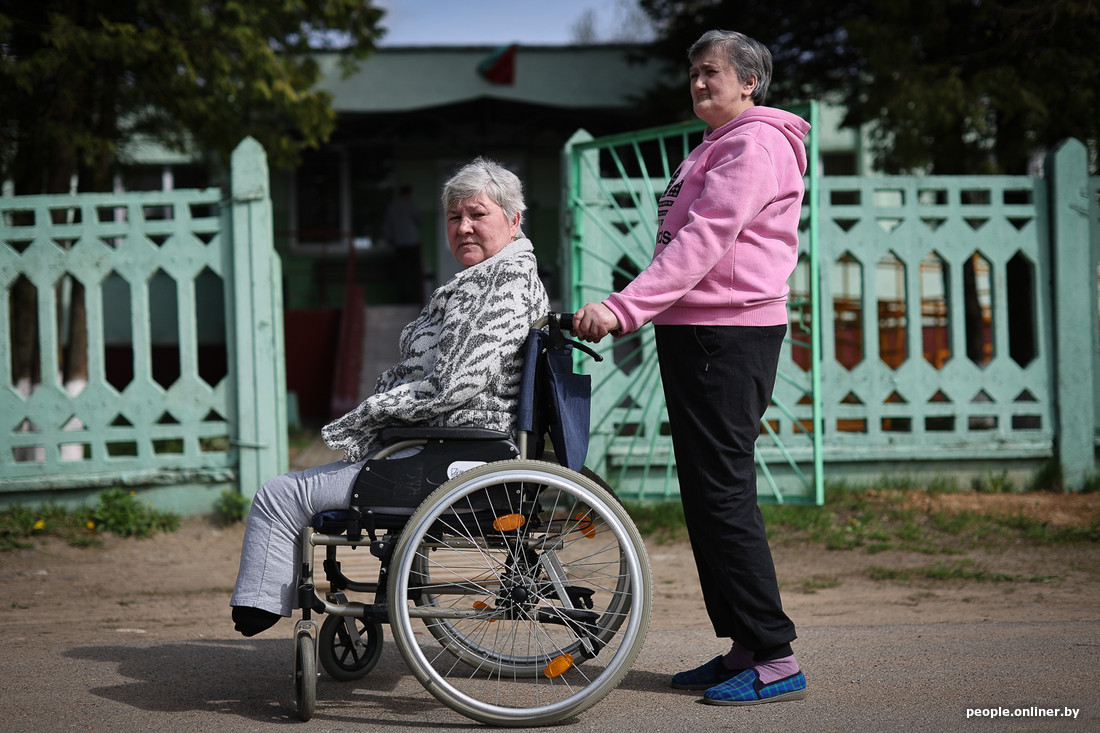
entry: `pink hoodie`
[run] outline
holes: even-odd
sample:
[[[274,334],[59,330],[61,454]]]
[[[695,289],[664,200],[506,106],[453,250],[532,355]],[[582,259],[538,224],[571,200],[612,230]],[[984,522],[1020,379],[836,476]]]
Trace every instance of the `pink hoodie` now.
[[[720,325],[765,326],[786,324],[787,280],[797,263],[798,231],[807,159],[803,138],[811,126],[801,118],[775,108],[753,106],[719,129],[710,131],[679,167],[658,203],[658,228],[653,260],[621,293],[612,293],[604,303],[622,324],[616,336],[633,332],[650,320],[659,325]]]

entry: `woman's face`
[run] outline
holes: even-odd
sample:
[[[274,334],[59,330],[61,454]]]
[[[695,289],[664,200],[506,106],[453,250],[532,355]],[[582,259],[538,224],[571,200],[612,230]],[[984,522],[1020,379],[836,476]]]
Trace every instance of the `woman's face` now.
[[[690,88],[695,114],[713,129],[724,125],[755,104],[750,96],[756,85],[755,75],[746,83],[741,81],[734,66],[730,62],[727,55],[720,46],[713,46],[695,60],[690,67]]]
[[[514,239],[519,229],[520,215],[516,214],[513,221],[509,221],[502,208],[487,195],[483,193],[469,199],[456,203],[446,211],[448,241],[452,253],[457,261],[466,268],[484,261],[495,255]]]

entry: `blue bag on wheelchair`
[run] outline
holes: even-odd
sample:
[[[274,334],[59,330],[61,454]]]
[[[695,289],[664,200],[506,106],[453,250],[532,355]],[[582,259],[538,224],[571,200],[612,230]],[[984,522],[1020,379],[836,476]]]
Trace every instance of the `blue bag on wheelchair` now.
[[[573,470],[580,471],[587,456],[590,418],[591,376],[573,373],[572,363],[573,344],[561,334],[561,330],[552,326],[548,333],[535,328],[530,331],[525,347],[524,368],[521,384],[518,429],[530,431],[535,435],[541,451],[544,434],[549,433],[555,453],[561,463]]]

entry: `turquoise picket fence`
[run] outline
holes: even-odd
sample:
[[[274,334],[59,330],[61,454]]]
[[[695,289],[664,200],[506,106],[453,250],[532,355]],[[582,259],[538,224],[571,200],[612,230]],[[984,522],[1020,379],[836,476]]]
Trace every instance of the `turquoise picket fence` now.
[[[91,493],[110,487],[129,488],[163,508],[189,513],[209,510],[222,490],[252,494],[263,480],[287,469],[286,400],[283,360],[280,262],[273,249],[269,180],[265,153],[259,144],[248,138],[233,153],[229,191],[217,189],[109,194],[38,195],[0,198],[0,470],[0,503],[84,502]]]
[[[783,351],[774,399],[762,422],[756,453],[761,501],[821,503],[825,478],[865,480],[888,474],[948,474],[959,477],[1013,477],[1022,482],[1048,461],[1058,460],[1068,487],[1080,487],[1095,471],[1100,373],[1098,366],[1097,282],[1100,242],[1098,179],[1087,177],[1087,152],[1078,141],[1068,141],[1047,157],[1044,177],[825,177],[810,169],[800,234],[802,257],[791,279],[789,340]],[[619,289],[650,261],[656,201],[677,164],[699,140],[702,124],[686,124],[597,139],[578,132],[563,151],[566,215],[563,238],[570,309]],[[650,326],[630,338],[603,342],[604,364],[577,363],[594,375],[591,463],[625,498],[664,499],[678,495],[675,466]],[[794,110],[815,123],[814,106]],[[816,141],[812,134],[806,143],[816,161]]]

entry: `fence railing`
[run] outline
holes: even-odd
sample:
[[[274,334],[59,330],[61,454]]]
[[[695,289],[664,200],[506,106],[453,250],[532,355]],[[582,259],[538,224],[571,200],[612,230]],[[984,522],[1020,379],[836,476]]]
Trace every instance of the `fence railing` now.
[[[264,150],[249,138],[234,151],[228,197],[219,189],[111,194],[42,195],[0,198],[0,431],[0,502],[81,501],[92,491],[114,486],[155,491],[158,505],[186,512],[208,510],[220,491],[239,488],[250,496],[264,479],[286,470],[286,401],[283,363],[280,261],[273,251],[269,180]]]
[[[1088,179],[1085,146],[1070,140],[1048,156],[1045,177],[817,177],[809,171],[801,232],[803,256],[791,280],[790,339],[782,354],[774,401],[766,413],[757,447],[761,499],[781,501],[821,501],[821,464],[827,479],[876,478],[884,473],[1029,473],[1056,457],[1068,486],[1077,487],[1094,474],[1100,391],[1097,300],[1100,224],[1097,178]],[[650,260],[656,201],[672,170],[698,139],[701,126],[677,126],[596,140],[579,132],[565,149],[567,275],[572,308],[623,287]],[[679,493],[651,332],[647,328],[631,339],[603,346],[612,357],[594,369],[593,462],[625,496],[659,499]]]

